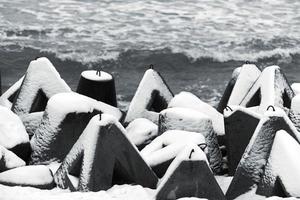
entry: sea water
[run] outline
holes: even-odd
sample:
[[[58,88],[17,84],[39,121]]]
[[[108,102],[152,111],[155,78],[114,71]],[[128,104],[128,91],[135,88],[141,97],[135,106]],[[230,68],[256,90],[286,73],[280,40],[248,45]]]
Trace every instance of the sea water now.
[[[162,75],[175,94],[183,90],[192,92],[205,101],[213,105],[217,104],[231,75],[233,69],[240,66],[247,61],[255,64],[262,69],[269,65],[280,65],[291,82],[300,81],[300,0],[205,0],[89,0],[0,0],[0,66],[2,73],[2,86],[4,91],[24,74],[30,61],[39,56],[46,56],[51,60],[68,84],[75,90],[82,70],[89,69],[96,69],[100,67],[115,76],[119,103],[125,107],[131,99],[145,70],[152,64]]]

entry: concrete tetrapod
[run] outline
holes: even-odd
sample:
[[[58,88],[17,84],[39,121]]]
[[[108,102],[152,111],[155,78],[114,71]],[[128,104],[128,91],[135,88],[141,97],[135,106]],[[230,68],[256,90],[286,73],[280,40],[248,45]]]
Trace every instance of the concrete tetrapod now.
[[[264,173],[264,169],[270,154],[270,153],[275,135],[278,130],[284,130],[297,140],[299,141],[300,135],[297,131],[293,124],[282,109],[275,107],[274,111],[270,110],[264,113],[264,115],[261,119],[241,159],[234,176],[232,181],[227,191],[226,196],[228,200],[234,199],[258,187],[258,183],[259,184]]]
[[[116,117],[118,120],[122,118],[122,112],[117,108],[77,93],[71,92],[66,93],[55,94],[48,102],[42,121],[36,130],[30,142],[32,150],[32,153],[30,157],[30,164],[48,164],[52,162],[61,162],[63,160],[79,137],[92,117],[100,112],[110,114]]]
[[[156,124],[158,123],[159,112],[164,109],[167,108],[169,101],[173,98],[173,94],[168,86],[164,80],[159,73],[152,69],[148,69],[145,73],[129,106],[124,122],[126,126],[132,121],[137,118],[145,118],[150,120]]]
[[[161,180],[158,186],[157,191],[156,200],[172,200],[178,199],[184,197],[191,197],[204,198],[212,200],[225,200],[225,197],[214,176],[211,170],[210,170],[208,162],[204,153],[196,144],[191,144],[186,146],[173,161],[164,176]]]
[[[250,110],[250,109],[239,106],[232,106],[226,110],[224,110],[224,115],[225,131],[226,141],[227,153],[228,163],[229,175],[233,176],[243,154],[261,118],[261,115],[255,112]]]
[[[55,175],[55,181],[60,188],[68,188],[74,191],[96,191],[109,189],[112,185],[117,184],[133,183],[141,185],[144,187],[155,188],[158,180],[151,168],[145,163],[135,146],[126,138],[125,130],[115,117],[105,114],[97,115],[92,118],[86,128],[64,160]]]

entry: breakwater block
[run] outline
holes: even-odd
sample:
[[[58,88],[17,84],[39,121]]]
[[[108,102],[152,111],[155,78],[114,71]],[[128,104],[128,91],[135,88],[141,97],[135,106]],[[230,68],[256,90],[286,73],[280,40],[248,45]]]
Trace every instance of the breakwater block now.
[[[258,186],[257,193],[266,196],[296,197],[300,197],[300,190],[299,192],[300,184],[299,185],[300,178],[300,174],[298,169],[300,164],[300,159],[298,155],[300,154],[300,144],[290,135],[284,130],[281,130],[276,133],[270,154],[266,165],[264,174]]]
[[[135,146],[126,137],[125,130],[115,117],[105,114],[101,114],[93,117],[82,134],[72,148],[55,174],[55,181],[59,187],[79,191],[93,191],[106,190],[115,184],[119,184],[132,183],[141,185],[144,187],[155,188],[158,180],[156,176],[149,166],[143,160]]]
[[[251,64],[245,64],[241,67],[237,68],[233,71],[232,77],[227,86],[219,104],[217,110],[222,113],[227,105],[239,105],[242,101],[258,78],[260,76],[261,72],[255,65]]]
[[[271,66],[265,68],[262,72],[259,78],[251,88],[243,100],[240,104],[241,106],[250,107],[256,107],[258,112],[263,113],[270,105],[282,108],[283,109],[290,109],[291,105],[291,101],[294,96],[294,93],[289,84],[287,80],[281,70],[278,66]]]
[[[148,145],[141,151],[141,154],[145,160],[151,167],[158,177],[161,178],[165,173],[170,164],[173,160],[184,147],[188,144],[193,143],[200,146],[202,148],[206,149],[206,145],[205,138],[201,133],[192,132],[179,130],[170,130],[165,132],[161,135],[156,138]]]
[[[238,106],[232,106],[226,110],[224,110],[225,131],[228,163],[229,175],[233,176],[235,172],[237,166],[257,126],[260,120],[261,115],[255,112],[250,109]]]
[[[145,118],[150,120],[156,124],[158,123],[159,112],[166,108],[167,108],[168,104],[173,97],[173,94],[168,86],[162,77],[159,73],[152,69],[148,69],[145,73],[129,106],[124,122],[126,126],[132,121],[137,118]]]
[[[101,101],[112,106],[117,107],[117,101],[116,94],[115,83],[114,79],[112,75],[106,72],[98,70],[99,71],[93,70],[82,71],[81,76],[78,84],[77,91],[79,93],[85,95],[94,99],[98,101]]]
[[[216,110],[215,108],[208,104],[204,102],[196,96],[193,94],[189,92],[180,92],[179,94],[175,95],[173,99],[171,99],[170,104],[169,102],[168,108],[177,107],[189,108],[200,112],[210,117],[211,118],[214,130],[218,136],[224,136],[224,122],[223,115]]]
[[[276,132],[280,130],[284,130],[288,133],[298,141],[300,141],[300,135],[297,131],[293,124],[282,109],[276,106],[274,110],[270,110],[264,113],[264,115],[257,126],[255,131],[244,153],[236,170],[235,174],[231,183],[227,191],[226,196],[228,200],[234,199],[242,195],[244,195],[252,189],[258,186],[264,173],[264,169],[268,160],[273,143]],[[252,196],[250,194],[249,198]]]
[[[92,117],[100,112],[110,114],[116,117],[118,120],[122,118],[122,112],[117,108],[77,93],[71,92],[66,93],[60,93],[55,95],[49,100],[42,120],[35,132],[30,142],[31,143],[32,153],[30,157],[30,164],[48,164],[52,162],[61,162],[65,157],[79,137]]]
[[[213,200],[225,200],[225,197],[215,178],[214,177],[212,172],[209,167],[208,162],[205,155],[202,151],[196,144],[190,145],[183,149],[181,153],[177,156],[171,164],[158,186],[156,198],[158,200],[172,200],[178,199],[184,197],[192,197],[203,198]]]
[[[205,138],[207,145],[209,163],[214,172],[219,173],[221,170],[222,158],[217,138],[217,135],[214,130],[210,117],[200,112],[191,109],[185,108],[181,108],[177,107],[175,108],[169,108],[162,111],[159,116],[159,135],[163,133],[168,130],[181,130],[194,132],[201,133]]]

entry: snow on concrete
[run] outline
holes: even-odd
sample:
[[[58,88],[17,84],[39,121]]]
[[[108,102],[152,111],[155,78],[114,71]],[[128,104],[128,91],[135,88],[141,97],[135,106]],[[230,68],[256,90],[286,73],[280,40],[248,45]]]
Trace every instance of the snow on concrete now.
[[[207,198],[213,200],[225,200],[225,197],[214,176],[208,165],[209,165],[204,152],[195,144],[189,144],[179,153],[170,165],[167,171],[163,177],[158,185],[156,199],[158,200],[173,199],[177,199],[181,197],[196,197]]]
[[[39,112],[36,112],[30,113],[26,115],[22,115],[21,118],[26,130],[26,131],[30,138],[31,138],[36,130],[40,124],[42,120],[44,113],[43,111]]]
[[[283,74],[278,66],[271,66],[266,68],[265,68],[258,79],[240,104],[242,106],[251,107],[255,106],[259,106],[258,108],[258,112],[262,113],[266,111],[267,107],[270,105],[277,106],[283,108],[285,107],[288,108],[290,107],[291,100],[294,96],[294,92],[292,90]]]
[[[263,117],[258,124],[254,133],[245,151],[239,164],[234,177],[230,185],[226,195],[227,199],[231,200],[236,198],[243,194],[248,192],[252,187],[256,187],[261,180],[262,175],[272,146],[274,137],[277,131],[282,129],[285,130],[296,139],[300,142],[300,135],[297,131],[293,124],[289,119],[284,111],[280,107],[275,107],[275,111],[271,110],[265,112]]]
[[[230,105],[239,105],[247,94],[255,82],[259,77],[261,73],[261,71],[253,64],[244,64],[241,68],[238,76],[234,86],[227,104]]]
[[[178,130],[171,130],[165,132],[161,135],[159,136],[155,139],[140,152],[146,162],[152,167],[172,159],[176,157],[180,151],[185,148],[185,146],[190,144],[191,143],[197,144],[195,145],[205,144],[205,137],[200,133],[186,131]]]
[[[71,90],[69,87],[61,77],[52,64],[47,58],[42,57],[35,60],[31,61],[27,70],[19,92],[14,103],[13,102],[12,109],[17,115],[22,115],[30,113],[34,102],[40,89],[42,90],[48,99],[54,95],[58,93],[65,92],[70,92]]]
[[[300,83],[294,83],[290,85],[292,86],[291,87],[294,92],[296,95],[300,94]]]
[[[237,166],[257,126],[262,116],[262,115],[258,113],[251,110],[251,109],[240,106],[231,106],[224,110],[224,116],[225,130],[227,143],[226,143],[228,166],[228,174],[232,176],[235,172]]]
[[[182,130],[200,133],[204,136],[207,144],[208,156],[210,165],[214,172],[220,172],[222,163],[222,158],[217,139],[217,135],[214,131],[212,123],[210,117],[200,112],[187,108],[173,107],[175,108],[169,108],[161,111],[159,118],[159,135],[168,130]]]
[[[224,122],[223,115],[210,105],[206,103],[201,100],[196,96],[193,94],[189,92],[180,92],[179,94],[175,95],[173,99],[171,99],[170,104],[169,102],[168,108],[176,107],[180,107],[189,108],[203,113],[210,117],[215,131],[218,135],[224,135]]]
[[[217,108],[218,112],[223,113],[224,108],[226,107],[231,94],[237,79],[239,74],[241,70],[241,67],[237,67],[239,68],[235,68],[232,74],[232,76],[226,87],[226,88],[222,96]]]
[[[125,120],[125,125],[137,118],[146,118],[157,124],[158,120],[159,112],[167,107],[168,104],[173,97],[173,95],[166,83],[163,79],[159,73],[152,69],[148,69],[145,73],[129,106]]]
[[[295,113],[300,114],[300,95],[297,95],[293,97],[291,104],[291,110]]]
[[[40,124],[34,133],[34,135],[31,140],[32,153],[30,163],[35,164],[48,164],[52,162],[61,162],[72,147],[92,117],[100,111],[103,113],[107,113],[112,115],[118,119],[121,119],[122,113],[119,109],[104,103],[74,92],[68,92],[66,93],[60,93],[55,95],[49,99],[44,115]]]
[[[0,144],[0,172],[4,171],[18,167],[25,166],[26,163],[16,155],[12,152],[8,150],[2,146]]]
[[[10,109],[3,106],[0,106],[0,145],[8,149],[12,149],[12,148],[17,146],[17,145],[29,143],[29,138],[24,126],[22,122],[19,117],[10,110]]]
[[[96,81],[107,81],[112,79],[112,76],[108,73],[103,71],[99,71],[100,73],[101,74],[97,75],[97,70],[86,70],[81,73],[81,76],[85,78],[86,79]]]
[[[111,115],[107,114],[97,115],[92,118],[87,126],[64,160],[60,167],[55,174],[55,181],[57,185],[63,188],[72,188],[72,190],[87,191],[98,191],[102,189],[107,189],[111,187],[114,180],[114,170],[118,170],[118,176],[123,177],[126,183],[131,182],[145,186],[151,187],[156,186],[157,178],[139,154],[135,146],[126,137],[126,131],[117,119]],[[78,186],[71,185],[69,184],[73,181],[77,182]],[[116,163],[119,163],[120,166],[116,168]],[[66,179],[70,179],[71,174],[71,180]]]
[[[53,176],[49,168],[45,166],[41,165],[36,165],[34,166],[25,166],[12,169],[0,173],[0,184],[11,186],[28,186],[35,187],[43,189],[51,189],[53,188],[55,184],[54,183]]]
[[[263,190],[271,190],[265,192],[270,192],[270,195],[274,195],[274,191],[273,191],[276,186],[276,180],[278,176],[284,189],[287,194],[285,195],[296,197],[300,197],[300,190],[299,192],[300,184],[300,170],[299,172],[300,161],[299,157],[300,151],[300,144],[291,136],[284,130],[279,130],[276,134],[265,171],[264,180],[264,186]]]
[[[126,127],[126,135],[131,142],[136,145],[139,149],[150,143],[158,134],[158,126],[151,121],[147,119],[143,118],[138,118],[134,120]]]
[[[231,182],[233,177],[231,176],[215,176],[215,178],[217,181],[224,194],[226,193]]]
[[[175,158],[171,164],[163,177],[159,182],[158,184],[157,191],[161,190],[165,185],[167,182],[171,177],[171,176],[178,167],[182,162],[183,161],[203,161],[207,163],[208,166],[209,164],[205,154],[196,144],[192,143],[190,143],[185,146]]]
[[[7,90],[1,95],[0,100],[0,105],[7,107],[7,108],[11,109],[13,102],[14,99],[12,98],[15,96],[17,96],[18,89],[20,88],[24,78],[24,76],[22,77]]]
[[[22,199],[31,200],[155,200],[155,190],[147,188],[144,188],[139,185],[116,185],[106,191],[92,192],[71,192],[67,190],[56,188],[49,190],[43,190],[31,187],[21,187],[17,186],[15,187],[11,187],[5,186],[0,184],[1,200],[18,200]]]

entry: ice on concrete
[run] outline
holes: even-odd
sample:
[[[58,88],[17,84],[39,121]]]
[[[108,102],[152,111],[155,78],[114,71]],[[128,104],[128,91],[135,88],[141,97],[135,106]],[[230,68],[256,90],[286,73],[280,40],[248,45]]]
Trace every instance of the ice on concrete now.
[[[125,125],[137,118],[146,118],[157,124],[158,120],[159,112],[164,109],[167,108],[168,104],[173,97],[173,95],[171,91],[164,80],[159,73],[152,69],[148,69],[145,73],[130,104],[125,118]]]
[[[1,172],[18,167],[25,166],[26,163],[20,158],[12,152],[8,150],[4,147],[0,145],[0,172]]]
[[[226,194],[227,200],[235,199],[240,196],[245,194],[258,185],[261,180],[272,146],[275,135],[278,130],[285,130],[298,141],[300,141],[300,134],[296,129],[293,124],[289,119],[284,111],[280,107],[275,107],[275,111],[271,110],[265,112],[258,125],[240,161],[233,179]]]
[[[151,121],[147,119],[143,118],[138,118],[134,120],[126,127],[126,134],[129,140],[133,143],[139,148],[137,149],[141,149],[143,148],[153,140],[158,134],[158,126]]]
[[[41,165],[38,165],[34,166],[25,166],[16,168],[0,173],[0,184],[11,186],[27,186],[39,188],[44,189],[51,189],[55,186],[52,173],[48,167]]]
[[[257,112],[264,113],[270,105],[279,107],[289,109],[291,105],[291,101],[294,96],[294,93],[284,75],[278,66],[272,66],[265,68],[258,79],[249,91],[245,97],[240,104],[241,106],[250,107],[258,106]]]
[[[34,112],[40,111],[44,111],[46,105],[49,98],[58,93],[65,92],[70,92],[71,90],[69,87],[61,77],[52,64],[47,58],[42,57],[35,60],[31,61],[27,70],[20,88],[15,100],[12,106],[12,111],[19,115],[19,116]]]
[[[20,87],[21,87],[22,81],[23,83],[24,76],[22,77],[7,90],[1,95],[0,100],[0,105],[3,106],[7,107],[7,108],[11,109],[13,103],[15,98],[16,97]]]
[[[70,92],[66,93],[60,93],[55,95],[49,100],[41,122],[35,132],[31,140],[31,144],[32,152],[30,160],[30,164],[48,164],[52,162],[61,162],[65,157],[79,137],[92,117],[100,112],[110,114],[114,116],[119,120],[122,116],[122,113],[119,109],[104,103],[74,92]]]
[[[214,130],[210,117],[202,113],[188,108],[183,108],[178,107],[174,108],[169,108],[161,111],[159,118],[159,135],[168,130],[181,130],[194,132],[201,133],[205,138],[207,144],[208,156],[210,165],[213,171],[217,173],[221,171],[222,159],[221,153],[219,147],[217,139],[217,135]]]
[[[214,176],[208,165],[209,165],[204,152],[195,144],[190,144],[185,147],[176,157],[169,167],[167,171],[159,183],[157,190],[156,200],[175,199],[173,200],[183,197],[193,197],[206,198],[212,200],[219,200],[226,199]]]
[[[210,117],[215,131],[218,135],[224,135],[224,122],[223,115],[210,105],[206,103],[201,100],[196,96],[193,94],[189,92],[180,92],[179,94],[175,95],[173,99],[169,102],[168,108],[177,107],[189,108],[200,112],[205,114]]]
[[[68,188],[75,191],[94,191],[105,190],[109,188],[114,184],[134,183],[139,184],[145,187],[155,188],[157,182],[157,178],[153,172],[139,154],[135,146],[130,142],[126,136],[126,131],[118,121],[116,118],[111,115],[104,114],[100,115],[97,115],[92,118],[84,131],[72,148],[55,174],[55,181],[60,188]]]

